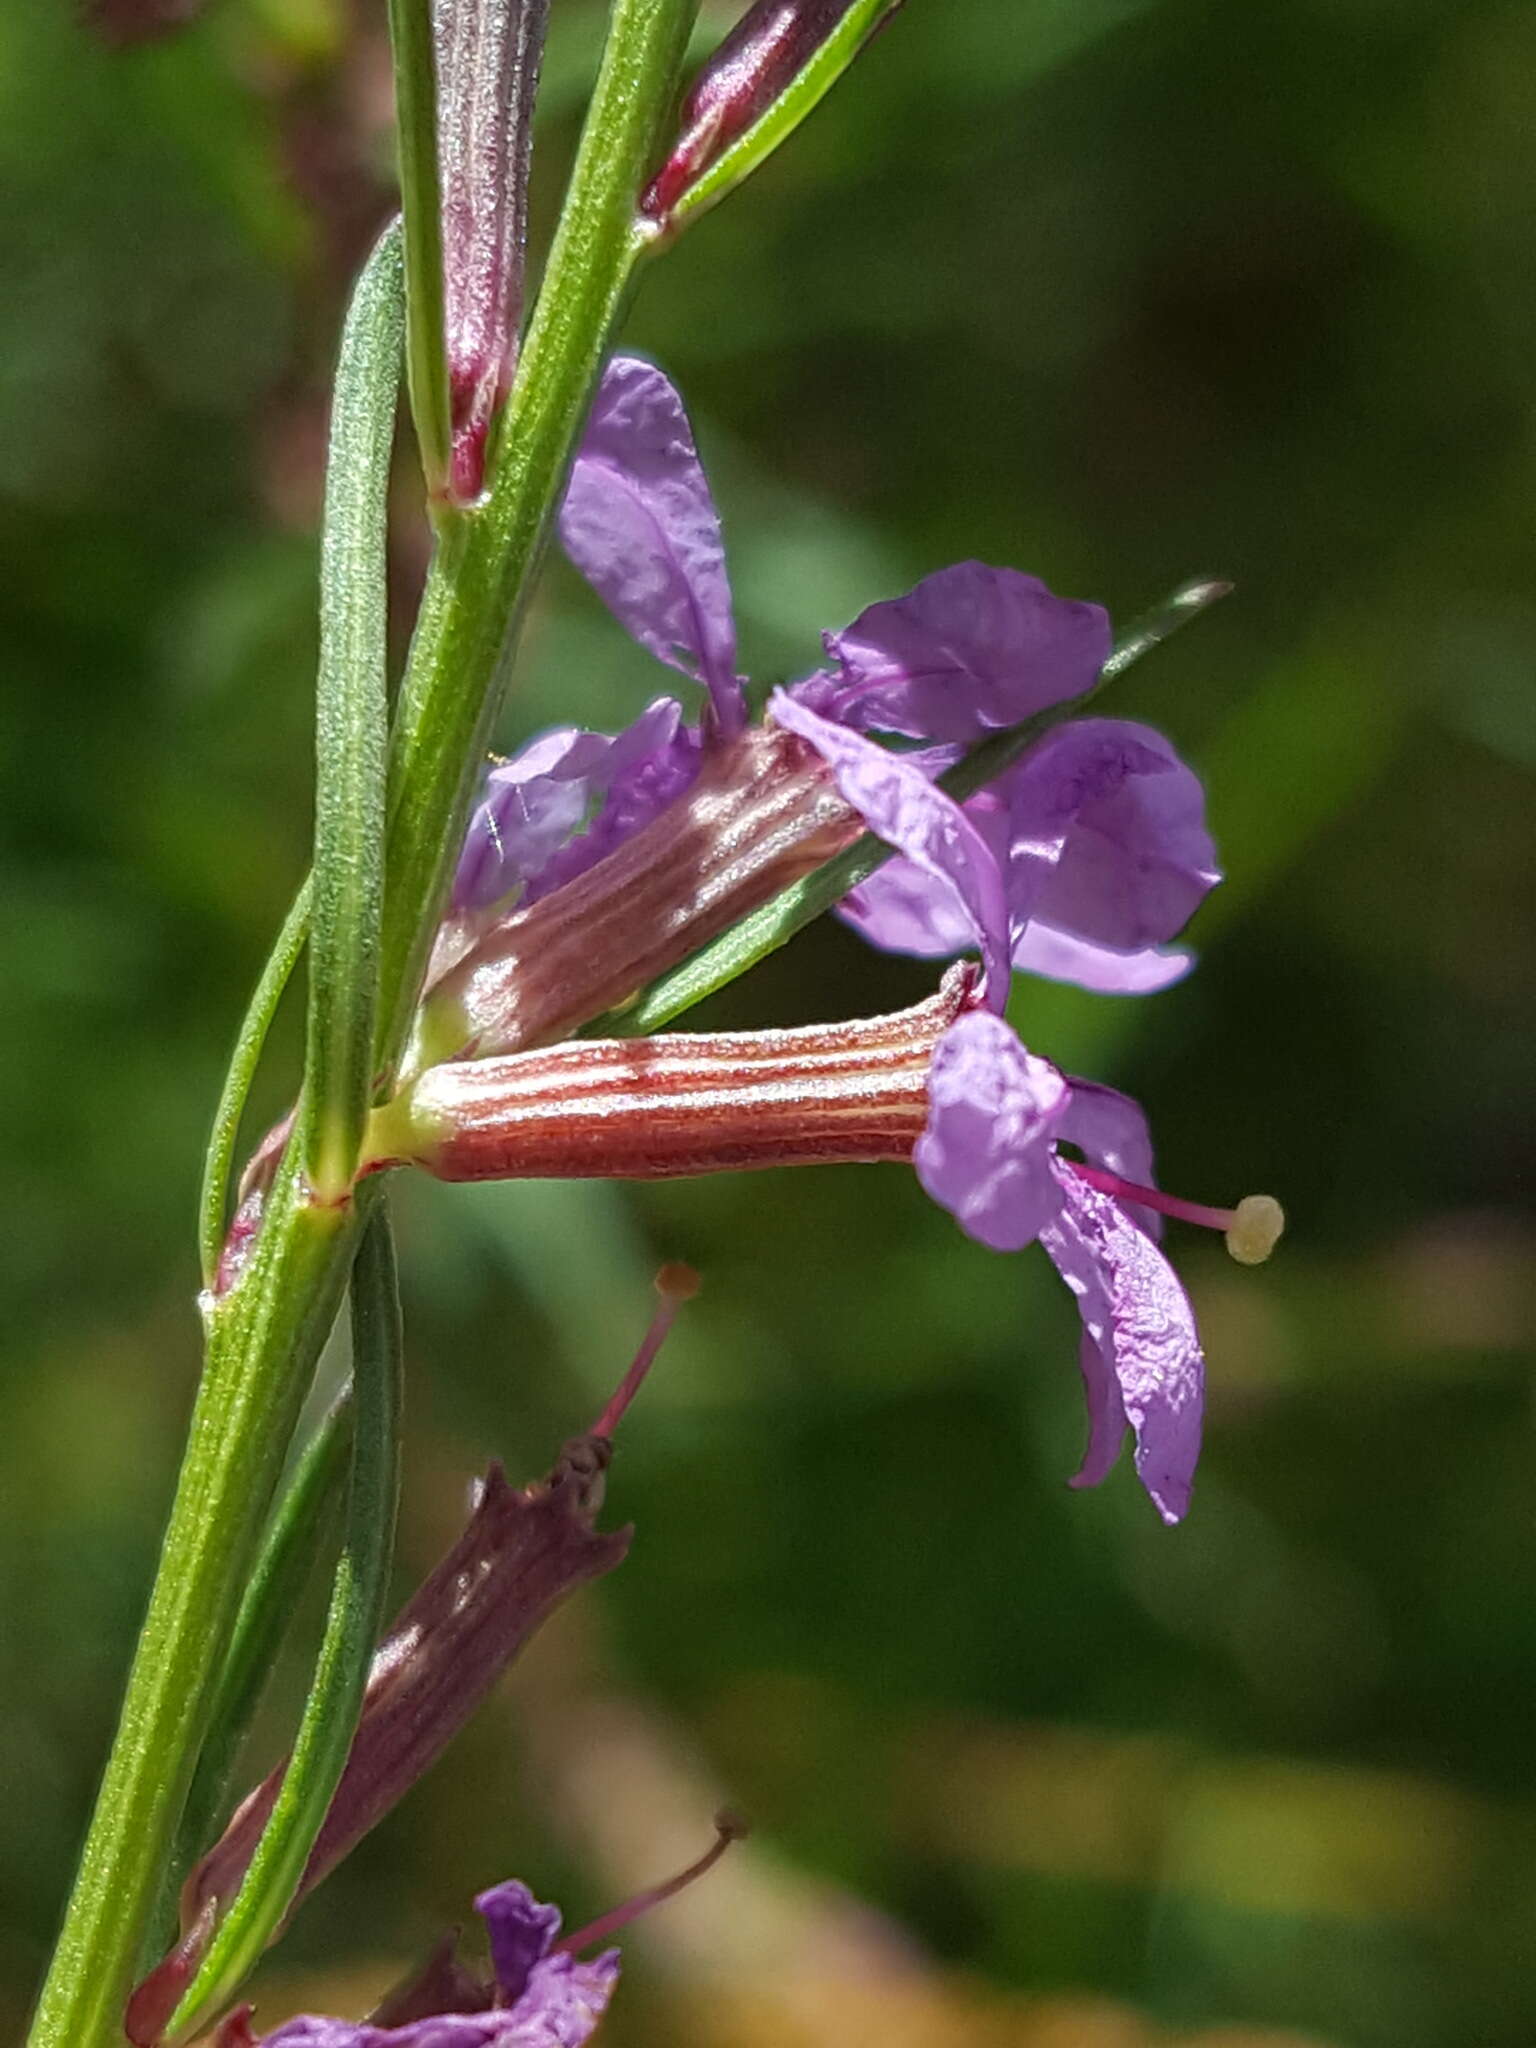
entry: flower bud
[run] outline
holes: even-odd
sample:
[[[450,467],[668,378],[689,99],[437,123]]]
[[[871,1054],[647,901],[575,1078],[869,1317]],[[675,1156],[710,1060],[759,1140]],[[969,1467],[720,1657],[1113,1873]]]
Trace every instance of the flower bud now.
[[[642,197],[641,213],[653,221],[665,222],[691,187],[792,84],[817,52],[854,8],[859,0],[755,0],[709,59],[683,103],[681,131],[666,160]],[[873,26],[881,26],[902,0],[892,0],[875,14]]]
[[[451,496],[460,503],[474,500],[482,488],[487,444],[493,419],[512,381],[521,322],[531,128],[547,17],[547,0],[433,0],[433,23],[438,89],[438,136],[441,191],[445,332],[449,371],[452,444]]]

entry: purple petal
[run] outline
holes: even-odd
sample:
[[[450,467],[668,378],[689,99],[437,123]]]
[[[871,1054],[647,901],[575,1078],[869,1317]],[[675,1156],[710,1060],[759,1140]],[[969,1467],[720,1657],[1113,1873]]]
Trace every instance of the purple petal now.
[[[1013,1252],[1035,1239],[1061,1205],[1049,1147],[1067,1103],[1067,1084],[1054,1067],[1027,1052],[1003,1020],[983,1010],[960,1017],[938,1041],[929,1071],[929,1121],[914,1150],[914,1165],[925,1191],[952,1214],[970,1236],[993,1249]]]
[[[658,724],[656,745],[634,747],[617,762],[609,789],[586,830],[563,846],[531,880],[523,901],[531,904],[590,869],[648,824],[693,785],[701,766],[702,748],[700,730],[680,724],[680,707],[672,700],[664,700],[673,715],[669,722]]]
[[[1068,1483],[1075,1487],[1097,1486],[1106,1479],[1116,1463],[1128,1423],[1117,1377],[1106,1355],[1085,1327],[1078,1352],[1088,1420],[1088,1439],[1081,1465]],[[1098,1303],[1097,1312],[1103,1315],[1103,1303]]]
[[[522,1881],[508,1880],[476,1896],[475,1907],[487,1924],[494,1972],[505,2002],[513,2005],[524,1993],[532,1967],[546,1956],[559,1933],[562,1919],[557,1907],[540,1903]]]
[[[935,740],[970,742],[990,730],[1015,725],[1042,709],[1080,694],[1092,685],[1111,649],[1108,615],[1099,606],[1056,598],[1037,578],[970,560],[927,577],[903,598],[870,606],[846,629],[825,639],[842,672],[832,699],[816,706],[845,724]]]
[[[1186,950],[1149,948],[1121,953],[1037,922],[1028,924],[1015,940],[1011,961],[1016,970],[1076,984],[1099,994],[1143,994],[1161,991],[1183,979],[1194,965],[1194,954]]]
[[[825,719],[781,689],[772,697],[769,711],[777,723],[808,741],[827,761],[846,800],[859,811],[872,831],[908,857],[920,869],[950,886],[968,921],[986,966],[986,1001],[1001,1012],[1009,986],[1007,912],[1002,874],[993,851],[966,813],[910,760],[888,752],[856,732]]]
[[[965,913],[948,878],[926,872],[909,859],[898,855],[885,863],[837,905],[837,914],[868,942],[886,950],[926,957],[951,957],[967,949],[976,939],[973,920]],[[1007,815],[1002,805],[985,793],[961,807],[1001,869],[1006,859]],[[900,756],[905,763],[927,769],[915,755]]]
[[[507,2011],[442,2015],[412,2022],[401,2028],[378,2027],[367,2023],[314,2015],[299,2015],[260,2039],[259,2048],[523,2048],[524,2037],[515,2031],[515,2016]]]
[[[1174,937],[1218,878],[1200,783],[1161,734],[1127,721],[1087,719],[1066,724],[1043,740],[998,785],[1010,806],[1009,898],[1017,934],[1032,920],[1096,945],[1131,954]]]
[[[546,1951],[559,1926],[559,1911],[535,1901],[524,1885],[514,1882],[494,1887],[476,1901],[490,1927],[493,1957],[505,2000],[495,2008],[469,2013],[442,2013],[390,2027],[312,2015],[298,2016],[262,2038],[260,2048],[583,2048],[604,2013],[619,1975],[620,1953],[612,1949],[590,1962]]]
[[[718,516],[680,397],[660,369],[636,357],[613,358],[602,379],[560,514],[560,535],[567,554],[630,634],[653,655],[705,683],[720,732],[734,735],[746,721],[744,703],[736,672],[735,628]]]
[[[515,2026],[503,2037],[497,2037],[498,2048],[582,2048],[600,2021],[618,1980],[620,1965],[619,1951],[613,1948],[588,1963],[567,1954],[553,1955],[534,1966],[525,1992],[510,2014]]]
[[[485,795],[471,818],[454,883],[453,906],[456,910],[482,909],[520,894],[529,900],[550,890],[546,875],[606,791],[623,789],[624,797],[604,829],[601,845],[568,867],[571,873],[591,865],[626,833],[622,822],[640,809],[639,787],[660,790],[667,780],[652,765],[677,754],[682,709],[674,699],[659,699],[616,737],[567,727],[544,735],[487,774]],[[613,802],[611,796],[593,821],[593,830]],[[627,826],[630,831],[648,820],[654,809]]]
[[[1084,1366],[1090,1401],[1090,1446],[1078,1483],[1096,1483],[1107,1471],[1105,1435],[1113,1425],[1112,1405],[1105,1400],[1100,1374],[1111,1375],[1137,1444],[1135,1459],[1138,1477],[1166,1522],[1175,1524],[1186,1512],[1200,1446],[1204,1377],[1203,1356],[1188,1299],[1162,1252],[1111,1198],[1088,1186],[1062,1161],[1053,1166],[1062,1198],[1057,1215],[1040,1230],[1041,1241],[1077,1300],[1087,1339],[1097,1355],[1097,1367]]]
[[[1133,1098],[1104,1085],[1069,1077],[1070,1099],[1057,1134],[1060,1140],[1077,1146],[1089,1163],[1143,1187],[1156,1187],[1153,1149],[1146,1114]],[[1140,1204],[1121,1203],[1126,1212],[1149,1235],[1159,1241],[1162,1234],[1162,1216]]]

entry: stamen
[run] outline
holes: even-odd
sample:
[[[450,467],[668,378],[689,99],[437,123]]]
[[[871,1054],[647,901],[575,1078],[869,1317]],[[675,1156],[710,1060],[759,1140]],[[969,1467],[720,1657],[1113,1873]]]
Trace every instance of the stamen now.
[[[1227,1249],[1235,1260],[1246,1265],[1262,1264],[1268,1259],[1285,1227],[1285,1217],[1281,1204],[1271,1195],[1258,1194],[1245,1197],[1238,1204],[1225,1237]]]
[[[656,1274],[655,1285],[660,1303],[630,1366],[589,1434],[594,1437],[611,1438],[666,1338],[680,1307],[697,1295],[702,1283],[698,1272],[682,1262],[668,1262]]]
[[[1128,1181],[1108,1171],[1077,1161],[1068,1161],[1071,1170],[1087,1184],[1122,1201],[1132,1202],[1180,1220],[1223,1232],[1228,1253],[1239,1263],[1255,1265],[1266,1262],[1285,1227],[1284,1210],[1274,1197],[1261,1194],[1245,1196],[1233,1210],[1187,1201]]]
[[[715,1815],[716,1841],[700,1858],[670,1880],[639,1894],[556,1943],[551,1953],[577,1953],[612,1935],[655,1906],[671,1898],[710,1870],[721,1858],[731,1843],[745,1838],[749,1831],[748,1822],[730,1809],[723,1809]]]

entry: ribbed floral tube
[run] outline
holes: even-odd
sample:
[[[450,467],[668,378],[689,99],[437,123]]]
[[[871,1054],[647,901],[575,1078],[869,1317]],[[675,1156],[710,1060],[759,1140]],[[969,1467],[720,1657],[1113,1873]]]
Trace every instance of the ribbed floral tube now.
[[[649,981],[860,836],[864,819],[840,796],[821,757],[794,735],[773,726],[752,730],[710,751],[695,783],[655,821],[563,887],[503,920],[438,978],[427,994],[409,1072],[449,1059],[516,1051],[563,1038],[591,1017],[620,1006]]]
[[[909,1159],[928,1116],[928,1074],[935,1044],[959,1014],[975,1001],[976,971],[967,965],[951,970],[937,994],[911,1009],[873,1019],[753,1033],[673,1034],[638,1040],[591,1040],[491,1059],[447,1063],[426,1071],[407,1092],[373,1116],[367,1171],[416,1162],[443,1180],[467,1181],[519,1178],[665,1178],[779,1166]]]

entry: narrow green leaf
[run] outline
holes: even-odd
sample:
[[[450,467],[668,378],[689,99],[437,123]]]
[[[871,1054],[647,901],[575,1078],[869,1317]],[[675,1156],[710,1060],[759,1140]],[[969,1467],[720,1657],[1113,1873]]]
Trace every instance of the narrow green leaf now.
[[[302,1451],[266,1529],[259,1554],[248,1580],[210,1711],[208,1732],[181,1821],[164,1891],[171,1903],[187,1871],[211,1840],[224,1815],[233,1766],[297,1602],[316,1560],[351,1449],[354,1417],[350,1383],[332,1405]]]
[[[429,501],[440,501],[446,491],[451,459],[450,393],[445,328],[445,299],[437,122],[437,86],[430,0],[389,0],[388,14],[395,78],[398,165],[402,204],[405,279],[407,379],[411,410]]]
[[[307,877],[293,902],[261,974],[244,1017],[213,1120],[205,1162],[199,1206],[199,1246],[204,1287],[213,1287],[227,1221],[228,1192],[241,1121],[272,1019],[308,936],[310,887]]]
[[[373,1652],[383,1623],[398,1498],[402,1344],[393,1240],[383,1197],[377,1197],[359,1246],[351,1281],[355,1413],[345,1541],[337,1564],[325,1628],[297,1738],[270,1818],[241,1884],[169,2029],[168,2039],[183,2038],[200,2018],[228,2001],[280,1927],[293,1901],[355,1735]]]
[[[350,1188],[370,1093],[383,889],[387,739],[387,498],[403,336],[401,236],[397,222],[385,231],[360,276],[344,327],[332,412],[322,544],[316,740],[317,782],[309,964],[309,1022],[303,1121],[305,1167],[318,1200],[339,1201]]]
[[[856,842],[746,917],[654,982],[628,1008],[595,1020],[584,1035],[644,1035],[657,1031],[681,1013],[734,980],[832,906],[892,856],[892,848],[868,832]],[[1208,579],[1185,584],[1160,605],[1134,622],[1117,643],[1091,690],[1075,698],[1047,708],[1018,726],[987,737],[939,779],[941,787],[961,801],[997,777],[1051,729],[1080,713],[1091,697],[1225,593],[1229,586]]]

